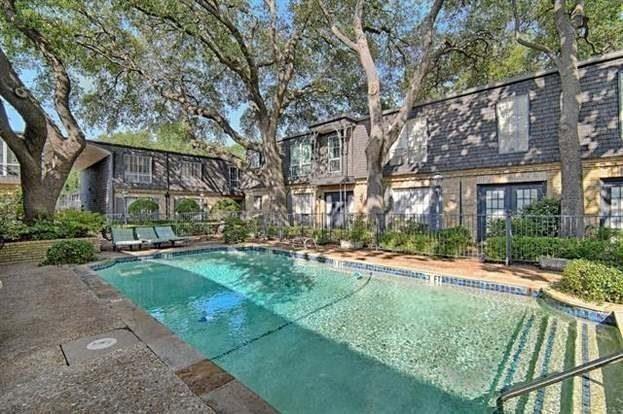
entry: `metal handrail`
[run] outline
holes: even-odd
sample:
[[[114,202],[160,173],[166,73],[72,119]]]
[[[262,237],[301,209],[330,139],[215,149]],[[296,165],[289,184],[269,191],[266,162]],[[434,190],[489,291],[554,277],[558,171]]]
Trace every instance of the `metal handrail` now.
[[[503,389],[496,401],[496,413],[501,414],[504,412],[504,402],[508,400],[533,391],[565,380],[572,377],[586,373],[623,360],[623,351],[621,351],[610,355],[593,360],[565,371],[555,373],[544,376],[530,382],[516,385]]]

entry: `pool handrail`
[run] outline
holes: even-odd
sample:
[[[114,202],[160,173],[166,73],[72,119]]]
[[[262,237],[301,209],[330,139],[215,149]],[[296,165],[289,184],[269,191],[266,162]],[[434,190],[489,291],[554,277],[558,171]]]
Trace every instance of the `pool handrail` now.
[[[528,382],[518,384],[508,387],[503,388],[500,394],[496,400],[496,414],[504,414],[504,403],[508,400],[539,389],[565,380],[603,367],[612,364],[623,361],[623,350],[615,353],[602,357],[563,371],[550,374],[543,376]]]

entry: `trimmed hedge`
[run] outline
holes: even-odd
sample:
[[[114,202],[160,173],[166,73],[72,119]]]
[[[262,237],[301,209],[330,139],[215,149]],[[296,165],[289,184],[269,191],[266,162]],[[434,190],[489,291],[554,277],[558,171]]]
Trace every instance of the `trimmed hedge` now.
[[[27,225],[20,220],[15,219],[11,220],[0,220],[0,233],[9,241],[49,240],[71,238],[81,238],[100,234],[105,225],[105,219],[102,214],[75,210],[65,210],[57,213],[53,220],[41,220],[37,221],[31,225]]]
[[[65,240],[54,243],[47,251],[46,258],[42,264],[47,265],[78,264],[83,264],[92,261],[96,259],[96,254],[94,246],[88,242],[80,240]]]
[[[159,209],[159,205],[154,200],[147,198],[140,198],[128,205],[128,213],[131,215],[138,215],[156,213]]]
[[[623,271],[599,263],[595,263],[587,260],[575,260],[568,264],[563,273],[562,279],[554,286],[561,291],[575,295],[582,299],[594,302],[602,302],[623,303]]]
[[[469,230],[461,226],[444,229],[430,233],[406,233],[399,231],[386,232],[381,238],[380,243],[381,248],[389,250],[440,256],[456,256],[465,255],[467,251],[472,245],[472,238]]]
[[[175,212],[179,214],[194,213],[200,212],[201,210],[200,206],[196,200],[186,198],[188,199],[183,199],[179,201],[175,207]]]
[[[513,238],[511,244],[511,252],[513,260],[527,262],[538,262],[539,258],[544,256],[568,259],[588,259],[610,265],[619,267],[623,266],[623,242],[615,240],[583,239],[569,238],[540,237],[517,236]],[[494,237],[486,239],[485,258],[491,261],[501,261],[505,260],[506,242],[505,237]]]

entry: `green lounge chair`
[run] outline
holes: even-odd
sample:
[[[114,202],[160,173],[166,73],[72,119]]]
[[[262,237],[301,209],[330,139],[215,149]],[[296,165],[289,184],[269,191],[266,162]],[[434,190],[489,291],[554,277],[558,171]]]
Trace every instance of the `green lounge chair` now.
[[[188,237],[181,237],[176,235],[171,226],[156,226],[155,231],[159,238],[166,239],[171,241],[174,246],[176,241],[182,242],[192,240]]]
[[[169,239],[163,238],[158,237],[153,227],[136,227],[135,230],[138,238],[145,243],[151,244],[159,248],[161,244],[171,242]]]
[[[136,246],[141,247],[142,241],[136,239],[134,234],[134,230],[130,228],[113,227],[111,230],[112,236],[113,250],[121,249],[123,247],[129,247],[130,249]]]

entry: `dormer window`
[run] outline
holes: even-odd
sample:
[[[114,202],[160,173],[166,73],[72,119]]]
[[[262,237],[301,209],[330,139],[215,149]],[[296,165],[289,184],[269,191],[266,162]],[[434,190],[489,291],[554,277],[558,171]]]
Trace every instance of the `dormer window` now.
[[[181,172],[183,177],[201,178],[201,163],[197,162],[183,161],[181,165]]]
[[[124,176],[125,181],[129,183],[139,183],[148,184],[152,182],[152,157],[143,155],[131,154],[126,154],[124,158],[125,167]]]
[[[402,129],[399,137],[390,149],[389,156],[390,161],[396,164],[400,164],[407,162],[410,164],[421,164],[427,161],[427,156],[428,130],[427,118],[423,117],[419,117],[410,119],[406,122]]]
[[[311,172],[312,150],[312,145],[309,138],[300,138],[293,141],[290,146],[290,176],[293,178],[303,177],[309,175]]]
[[[247,153],[247,157],[249,168],[254,169],[258,169],[260,168],[262,164],[262,160],[261,153],[257,151],[249,150]]]
[[[236,167],[229,167],[229,181],[230,189],[234,190],[238,190],[240,187],[240,170]]]
[[[335,134],[328,137],[328,167],[329,173],[338,173],[342,171],[342,164],[343,142],[341,136],[337,134]]]

